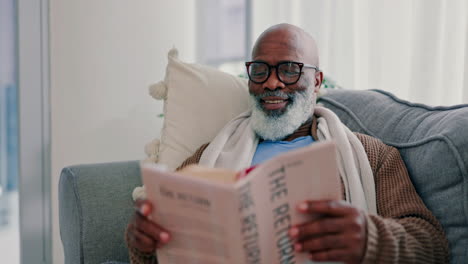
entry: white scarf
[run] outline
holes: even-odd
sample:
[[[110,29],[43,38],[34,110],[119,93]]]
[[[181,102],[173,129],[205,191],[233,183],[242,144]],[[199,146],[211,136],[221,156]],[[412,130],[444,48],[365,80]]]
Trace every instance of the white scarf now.
[[[319,117],[318,122],[318,136],[319,140],[335,140],[338,154],[338,169],[345,187],[346,199],[349,203],[370,213],[377,214],[374,179],[371,168],[365,151],[360,141],[339,119],[333,112],[323,107],[316,106],[314,112]],[[207,167],[215,167],[226,168],[234,170],[240,170],[250,166],[258,144],[258,138],[251,127],[251,111],[247,111],[230,121],[218,134],[204,151],[200,159],[199,164]]]

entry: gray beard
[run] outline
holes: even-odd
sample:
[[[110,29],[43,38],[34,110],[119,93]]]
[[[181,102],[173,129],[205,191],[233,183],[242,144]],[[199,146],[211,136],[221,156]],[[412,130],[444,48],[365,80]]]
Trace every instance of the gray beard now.
[[[275,141],[283,139],[295,132],[299,127],[311,117],[315,106],[315,96],[314,89],[308,89],[290,94],[279,91],[268,91],[260,95],[249,95],[252,102],[252,127],[255,133],[262,139]],[[290,101],[283,112],[273,111],[266,113],[262,107],[260,99],[266,96],[288,97]]]

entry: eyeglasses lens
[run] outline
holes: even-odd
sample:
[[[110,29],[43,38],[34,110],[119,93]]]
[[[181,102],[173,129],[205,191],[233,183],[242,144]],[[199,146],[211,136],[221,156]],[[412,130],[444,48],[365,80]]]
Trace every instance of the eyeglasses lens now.
[[[300,76],[301,72],[300,66],[296,63],[292,63],[288,62],[289,63],[279,64],[278,67],[278,75],[281,81],[285,83],[294,83],[297,81]]]
[[[269,68],[267,64],[263,63],[251,63],[249,69],[249,75],[252,81],[257,82],[261,82],[265,81],[268,77],[269,72]]]

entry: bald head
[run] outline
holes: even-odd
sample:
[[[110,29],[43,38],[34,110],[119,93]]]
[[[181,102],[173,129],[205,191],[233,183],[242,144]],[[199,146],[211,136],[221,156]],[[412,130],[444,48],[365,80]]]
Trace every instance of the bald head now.
[[[315,66],[319,67],[319,61],[317,45],[313,37],[302,29],[293,25],[284,23],[272,26],[266,30],[260,35],[255,44],[252,51],[252,58],[255,59],[269,55],[280,54],[285,51],[289,52],[293,56],[298,58],[301,62],[315,65]]]

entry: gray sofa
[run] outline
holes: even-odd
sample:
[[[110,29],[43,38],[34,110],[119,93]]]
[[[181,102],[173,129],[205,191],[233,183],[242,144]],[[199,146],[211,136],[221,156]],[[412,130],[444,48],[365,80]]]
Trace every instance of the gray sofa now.
[[[427,206],[441,222],[449,239],[452,263],[466,263],[468,257],[468,105],[433,108],[400,100],[390,94],[376,90],[362,91],[332,90],[320,99],[321,103],[334,111],[351,130],[367,134],[379,138],[387,144],[398,148],[408,168],[412,182]],[[59,190],[60,229],[66,263],[102,263],[108,261],[116,261],[129,262],[123,234],[133,210],[131,197],[131,193],[134,187],[141,185],[138,161],[124,162],[73,166],[64,168],[60,177]]]

